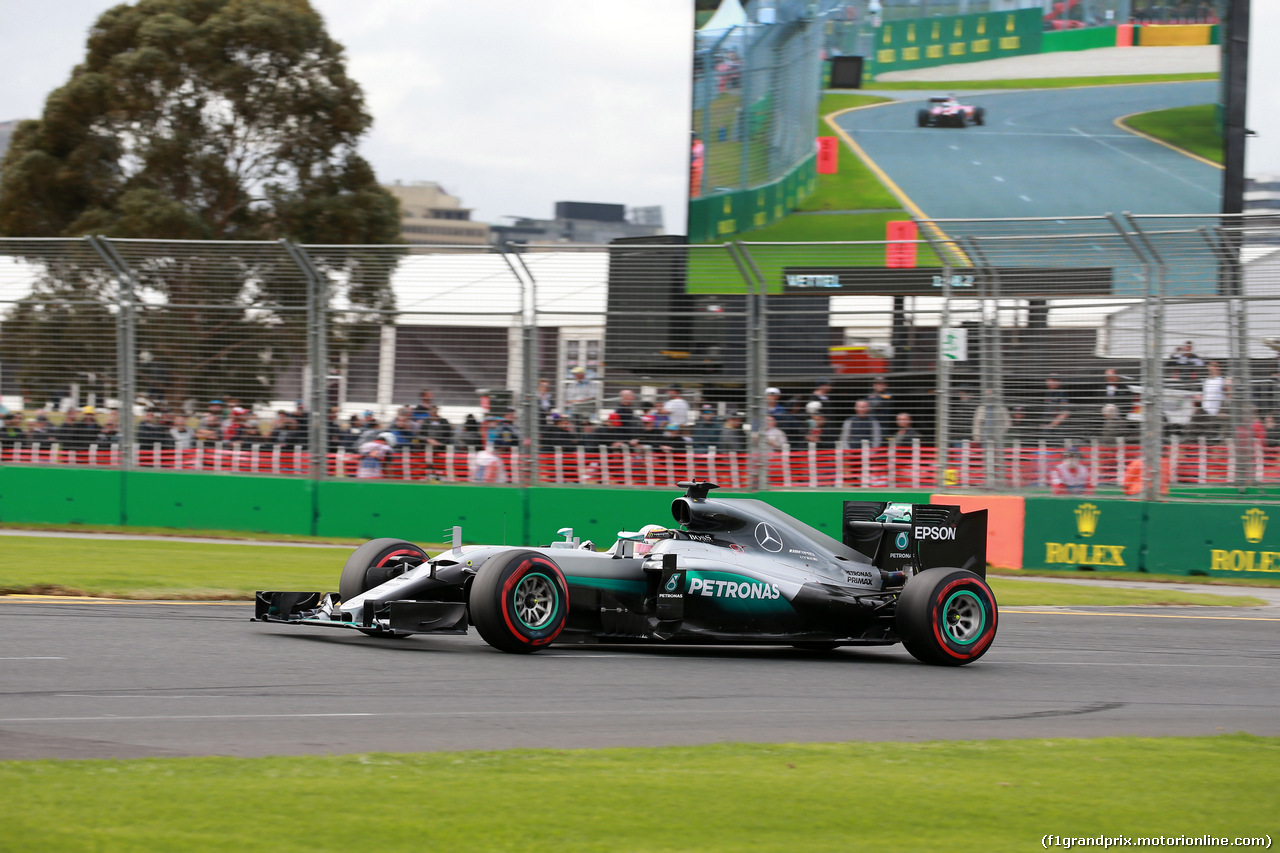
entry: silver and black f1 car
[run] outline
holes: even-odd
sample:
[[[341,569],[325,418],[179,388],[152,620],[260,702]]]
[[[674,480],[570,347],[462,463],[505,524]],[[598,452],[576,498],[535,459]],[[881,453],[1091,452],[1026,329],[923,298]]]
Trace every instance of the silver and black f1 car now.
[[[710,499],[711,483],[683,483],[687,491],[670,505],[676,528],[647,527],[636,533],[623,533],[606,552],[576,540],[570,528],[561,529],[564,540],[545,547],[461,545],[460,528],[453,528],[454,546],[432,557],[414,543],[379,538],[361,545],[345,563],[336,593],[266,591],[257,593],[255,620],[353,629],[378,637],[401,637],[416,633],[464,633],[472,623],[489,645],[507,652],[534,652],[554,642],[782,645],[811,649],[902,643],[915,658],[929,664],[962,665],[975,661],[989,649],[997,630],[997,604],[985,580],[986,510],[964,513],[956,506],[844,501],[841,542],[757,499]]]

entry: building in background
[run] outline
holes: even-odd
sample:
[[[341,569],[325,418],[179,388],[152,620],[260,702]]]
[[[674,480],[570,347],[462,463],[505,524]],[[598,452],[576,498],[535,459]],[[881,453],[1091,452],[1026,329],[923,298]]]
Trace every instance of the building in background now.
[[[488,224],[471,221],[471,209],[462,207],[461,199],[446,192],[437,182],[419,181],[406,184],[398,182],[384,187],[399,199],[401,210],[401,236],[407,243],[461,245],[486,245],[491,237]]]
[[[1246,178],[1245,184],[1244,201],[1245,213],[1280,213],[1280,175],[1258,175],[1260,176]]]
[[[624,205],[599,203],[562,201],[555,204],[554,219],[513,218],[511,225],[492,225],[493,243],[500,245],[508,242],[520,244],[577,244],[604,245],[615,239],[629,237],[645,237],[663,234],[662,207],[643,207],[627,209]]]

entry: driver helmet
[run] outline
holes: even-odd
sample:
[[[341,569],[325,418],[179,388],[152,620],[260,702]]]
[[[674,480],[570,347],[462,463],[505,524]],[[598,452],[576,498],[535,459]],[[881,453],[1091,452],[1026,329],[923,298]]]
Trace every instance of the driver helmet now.
[[[634,555],[641,556],[647,555],[656,544],[663,539],[668,538],[669,531],[661,524],[648,524],[641,528],[640,532],[642,539],[635,544]]]

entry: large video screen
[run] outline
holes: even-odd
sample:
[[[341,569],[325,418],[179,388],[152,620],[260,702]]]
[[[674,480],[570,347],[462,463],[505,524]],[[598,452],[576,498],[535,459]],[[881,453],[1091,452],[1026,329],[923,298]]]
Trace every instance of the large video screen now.
[[[1041,0],[970,0],[965,4],[912,0],[834,0],[812,3],[771,0],[699,0],[696,20],[688,222],[690,242],[884,240],[892,223],[906,219],[1001,218],[1090,216],[1127,211],[1137,214],[1215,214],[1222,207],[1221,3],[1170,0],[1055,0],[1047,12]]]

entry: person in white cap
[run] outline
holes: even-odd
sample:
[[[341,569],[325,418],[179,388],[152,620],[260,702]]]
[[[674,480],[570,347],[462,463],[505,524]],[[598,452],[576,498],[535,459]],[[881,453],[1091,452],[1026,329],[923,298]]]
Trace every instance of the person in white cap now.
[[[572,368],[571,371],[574,381],[569,384],[566,393],[566,406],[570,413],[581,418],[590,418],[596,414],[597,400],[596,383],[587,377],[586,367],[580,365]]]

